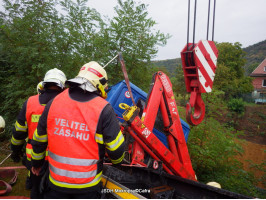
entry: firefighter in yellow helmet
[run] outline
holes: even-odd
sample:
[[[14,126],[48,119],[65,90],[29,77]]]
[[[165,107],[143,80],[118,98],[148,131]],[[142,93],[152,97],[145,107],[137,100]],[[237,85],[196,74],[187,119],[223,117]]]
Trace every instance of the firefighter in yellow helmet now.
[[[34,134],[32,145],[33,145],[32,160],[33,172],[39,174],[40,168],[48,144],[49,179],[48,183],[49,189],[44,194],[44,198],[54,198],[52,199],[62,198],[66,199],[71,198],[91,198],[95,199],[100,198],[101,181],[103,166],[103,161],[105,153],[105,149],[113,164],[120,164],[124,157],[124,147],[125,149],[124,137],[120,129],[119,123],[112,107],[105,99],[107,95],[104,89],[107,87],[108,78],[105,70],[96,62],[92,61],[82,66],[77,77],[66,82],[70,87],[47,104],[41,117],[36,131]]]
[[[98,93],[101,97],[105,99],[107,98],[107,94],[105,90],[107,88],[108,84],[107,85],[108,79],[107,74],[105,70],[98,63],[94,61],[92,61],[82,66],[78,75],[76,78],[68,80],[67,83],[72,87],[73,87],[77,86],[85,91],[90,92],[94,92]]]
[[[46,104],[57,95],[63,91],[65,86],[66,76],[61,70],[55,68],[48,71],[47,72],[42,83],[42,91],[40,94],[29,97],[24,103],[22,108],[20,112],[17,117],[17,121],[15,123],[11,140],[11,146],[12,152],[11,157],[14,162],[20,162],[22,153],[22,148],[26,138],[28,138],[26,148],[26,155],[23,159],[23,164],[28,168],[29,172],[26,182],[26,189],[31,189],[31,198],[41,198],[38,187],[40,182],[39,177],[34,176],[30,171],[31,167],[31,157],[32,145],[31,145],[33,134],[37,126],[40,117],[43,111]]]

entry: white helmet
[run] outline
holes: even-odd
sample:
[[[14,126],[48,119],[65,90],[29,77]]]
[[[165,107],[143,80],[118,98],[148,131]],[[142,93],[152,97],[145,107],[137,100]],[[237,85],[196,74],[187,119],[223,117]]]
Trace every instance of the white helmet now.
[[[48,83],[56,83],[58,87],[60,87],[62,90],[65,86],[66,77],[65,75],[62,71],[56,68],[49,70],[45,75],[43,83],[43,87],[45,87],[45,84]]]
[[[40,94],[42,93],[40,92],[44,89],[43,85],[43,81],[42,81],[40,82],[39,82],[36,89],[37,89],[37,93]]]
[[[104,89],[106,88],[108,84],[107,83],[108,79],[107,74],[103,67],[96,62],[94,61],[92,61],[82,66],[79,73],[76,77],[76,78],[68,80],[68,82],[76,83],[80,85],[81,88],[90,92],[92,92],[98,90],[102,94],[100,95],[104,98],[108,97]]]
[[[5,121],[1,115],[0,117],[0,133],[3,133],[5,130]]]

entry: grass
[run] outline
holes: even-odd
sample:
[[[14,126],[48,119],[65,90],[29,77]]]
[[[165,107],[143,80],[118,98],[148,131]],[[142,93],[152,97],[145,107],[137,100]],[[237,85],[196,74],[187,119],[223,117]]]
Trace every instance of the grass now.
[[[256,104],[252,102],[253,103],[244,101],[244,105],[247,106],[252,106],[250,107],[255,106],[259,105],[257,104]]]
[[[18,174],[16,183],[13,185],[12,186],[12,190],[10,193],[5,195],[6,196],[19,196],[30,197],[30,191],[26,190],[25,187],[25,183],[28,171],[24,168],[25,169],[15,169]],[[3,170],[1,167],[7,167],[22,166],[22,164],[21,162],[17,163],[14,163],[10,157],[0,166],[0,169],[1,170]],[[2,147],[0,150],[0,162],[2,162],[11,152],[8,150],[4,150]],[[0,144],[1,147],[6,146],[1,143]]]

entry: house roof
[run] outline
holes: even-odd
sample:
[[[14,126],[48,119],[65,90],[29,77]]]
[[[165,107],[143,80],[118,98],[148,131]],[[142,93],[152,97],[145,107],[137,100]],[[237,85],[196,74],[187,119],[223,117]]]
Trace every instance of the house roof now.
[[[250,75],[250,76],[255,77],[262,77],[266,76],[266,57],[262,62]]]

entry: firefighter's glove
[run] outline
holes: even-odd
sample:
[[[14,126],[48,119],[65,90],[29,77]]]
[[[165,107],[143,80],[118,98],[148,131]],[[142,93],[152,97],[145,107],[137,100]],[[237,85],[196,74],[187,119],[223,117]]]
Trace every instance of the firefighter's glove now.
[[[19,152],[12,152],[11,157],[11,159],[14,160],[12,161],[16,163],[20,162],[21,158],[20,155],[22,154]]]

